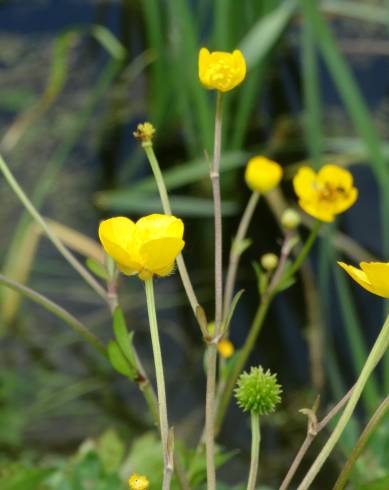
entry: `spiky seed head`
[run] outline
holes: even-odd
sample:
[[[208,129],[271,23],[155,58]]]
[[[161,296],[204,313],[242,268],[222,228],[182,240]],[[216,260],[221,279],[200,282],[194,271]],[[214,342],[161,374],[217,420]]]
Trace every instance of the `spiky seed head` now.
[[[265,371],[259,366],[257,367],[251,367],[250,372],[243,372],[238,379],[235,391],[235,395],[238,405],[245,411],[249,411],[259,415],[265,415],[273,412],[281,400],[282,387],[277,382],[276,374],[271,374],[269,370]]]

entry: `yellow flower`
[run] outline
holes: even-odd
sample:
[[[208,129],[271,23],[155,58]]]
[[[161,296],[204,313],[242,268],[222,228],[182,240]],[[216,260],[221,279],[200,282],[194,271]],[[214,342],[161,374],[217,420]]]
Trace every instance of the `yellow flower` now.
[[[147,490],[149,487],[149,483],[148,479],[144,476],[142,475],[134,474],[128,479],[129,486],[131,490]]]
[[[166,276],[172,272],[175,259],[184,247],[183,235],[184,227],[183,222],[173,216],[158,214],[153,214],[139,219],[136,223],[125,217],[116,217],[101,222],[99,228],[99,237],[104,249],[116,262],[120,271],[127,275],[137,274],[143,280],[149,279],[155,274],[159,276]]]
[[[337,263],[361,286],[372,293],[385,298],[389,298],[389,263],[371,262],[361,262],[360,265],[361,269],[346,264],[342,262]]]
[[[351,173],[347,170],[335,165],[327,164],[321,168],[317,174],[309,167],[304,167],[300,168],[293,180],[294,189],[299,199],[299,204],[304,211],[314,217],[322,221],[329,222],[333,221],[336,215],[345,211],[354,204],[358,195],[358,191],[353,185],[353,178]]]
[[[234,353],[234,346],[232,342],[230,340],[226,339],[222,339],[218,342],[217,347],[218,351],[221,356],[226,359],[231,357]]]
[[[201,48],[199,54],[199,60],[198,65],[200,82],[208,89],[215,89],[221,92],[226,92],[231,90],[241,83],[245,79],[246,73],[246,63],[243,55],[240,50],[235,50],[231,53],[217,51],[210,53],[207,48]]]
[[[245,176],[246,183],[250,189],[257,192],[266,193],[278,185],[282,177],[283,173],[282,167],[277,163],[263,156],[257,156],[250,159],[246,167]]]

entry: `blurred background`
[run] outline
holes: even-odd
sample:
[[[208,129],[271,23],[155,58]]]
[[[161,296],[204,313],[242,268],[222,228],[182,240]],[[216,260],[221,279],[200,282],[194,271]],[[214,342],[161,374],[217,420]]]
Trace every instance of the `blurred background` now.
[[[155,147],[172,199],[173,212],[186,221],[186,245],[184,253],[198,297],[211,318],[213,310],[213,239],[212,204],[206,155],[213,149],[214,94],[203,89],[197,78],[197,57],[200,46],[226,51],[241,48],[250,68],[244,85],[226,96],[223,133],[222,186],[225,258],[249,194],[243,179],[244,165],[253,154],[266,154],[283,165],[286,177],[279,192],[258,206],[249,233],[254,242],[242,258],[237,287],[246,289],[232,323],[231,338],[237,349],[242,345],[258,304],[256,279],[252,264],[265,252],[279,253],[282,236],[275,212],[281,201],[296,205],[290,179],[303,161],[317,168],[328,162],[349,166],[360,193],[359,201],[333,225],[326,225],[297,284],[275,299],[250,362],[275,371],[285,390],[281,411],[263,422],[261,482],[277,489],[306,433],[306,420],[297,410],[311,406],[320,392],[322,414],[351,387],[384,320],[384,302],[353,285],[335,266],[337,258],[352,263],[368,259],[389,259],[388,135],[389,131],[389,3],[385,0],[323,0],[318,2],[285,0],[163,0],[0,0],[0,151],[29,197],[82,262],[99,254],[96,230],[100,219],[119,214],[134,218],[162,210],[145,154],[131,135],[138,123],[149,119],[157,129]],[[119,489],[121,474],[159,459],[152,423],[138,389],[108,365],[58,319],[40,307],[1,286],[0,353],[0,488],[5,489]],[[98,297],[64,261],[23,210],[19,201],[1,176],[0,185],[0,272],[38,291],[70,310],[106,343],[112,336],[110,312]],[[202,426],[205,385],[201,337],[177,275],[155,284],[168,389],[169,411],[178,436],[194,448]],[[358,411],[337,450],[320,475],[315,488],[330,488],[365,423],[389,388],[389,358],[384,361],[365,390]],[[219,441],[230,461],[219,473],[227,486],[245,481],[249,455],[249,421],[232,403]],[[389,453],[389,421],[386,416],[353,472],[353,489],[389,488],[387,457]],[[148,374],[153,372],[144,295],[140,281],[121,278],[120,299]],[[298,473],[306,470],[326,436],[323,432]]]

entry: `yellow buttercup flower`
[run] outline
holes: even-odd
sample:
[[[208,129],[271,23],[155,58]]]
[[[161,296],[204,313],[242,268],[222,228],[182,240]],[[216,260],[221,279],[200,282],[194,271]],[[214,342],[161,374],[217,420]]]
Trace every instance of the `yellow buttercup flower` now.
[[[129,478],[128,483],[131,490],[147,490],[149,487],[149,483],[148,479],[144,476],[142,475],[134,474]]]
[[[317,174],[311,167],[304,167],[300,168],[293,180],[294,189],[299,199],[299,204],[304,211],[314,217],[322,221],[329,222],[333,221],[336,215],[345,211],[354,204],[358,195],[358,191],[353,185],[353,178],[351,173],[347,170],[335,165],[327,164],[320,169]]]
[[[342,262],[338,262],[338,265],[342,267],[358,284],[368,291],[372,293],[385,298],[389,298],[389,263],[371,262],[360,262],[360,269]]]
[[[235,349],[233,343],[228,339],[222,339],[218,342],[217,347],[218,351],[221,356],[222,357],[226,359],[231,357],[234,353]]]
[[[251,190],[262,193],[266,193],[277,186],[282,178],[283,172],[282,167],[277,163],[263,156],[255,156],[248,161],[245,173],[245,179],[248,186]]]
[[[198,68],[200,81],[207,89],[214,89],[223,92],[227,92],[231,90],[241,83],[245,79],[246,73],[246,63],[243,55],[240,50],[235,50],[231,53],[217,51],[210,53],[207,48],[201,48],[199,54]]]
[[[143,280],[150,279],[153,275],[166,276],[172,272],[176,258],[183,248],[185,243],[183,239],[184,226],[181,220],[173,216],[158,214],[153,214],[139,219],[136,223],[125,217],[115,217],[101,222],[99,228],[99,237],[106,253],[114,259],[120,271],[127,275],[138,274],[139,278]]]

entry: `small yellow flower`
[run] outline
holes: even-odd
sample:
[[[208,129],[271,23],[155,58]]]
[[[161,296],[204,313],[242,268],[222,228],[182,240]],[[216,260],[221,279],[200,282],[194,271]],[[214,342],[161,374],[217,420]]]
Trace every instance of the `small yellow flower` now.
[[[282,167],[277,163],[263,156],[257,156],[250,159],[246,167],[245,176],[246,183],[251,190],[262,193],[266,193],[276,187],[279,183],[282,177],[283,173]]]
[[[129,486],[131,490],[147,490],[149,487],[149,483],[148,479],[144,476],[142,475],[134,474],[128,479]]]
[[[222,339],[218,342],[217,347],[218,351],[221,356],[222,357],[226,359],[230,358],[234,353],[235,349],[233,344],[230,340],[226,339]]]
[[[136,223],[125,217],[116,217],[101,222],[99,228],[99,237],[104,249],[116,262],[120,271],[127,275],[138,274],[139,278],[143,280],[150,279],[153,275],[166,276],[172,272],[176,258],[183,248],[185,243],[183,239],[184,226],[181,220],[173,216],[158,214],[153,214],[139,219]]]
[[[289,208],[286,208],[281,217],[281,223],[284,228],[288,230],[293,230],[297,228],[300,224],[301,223],[301,219],[299,213],[293,209]]]
[[[238,50],[233,51],[232,53],[215,51],[211,53],[207,48],[201,48],[199,54],[199,59],[198,66],[200,82],[207,88],[217,90],[221,92],[228,92],[237,86],[245,79],[246,73],[246,63],[243,54]]]
[[[137,125],[137,130],[133,132],[133,136],[140,141],[144,143],[149,143],[151,142],[156,131],[153,125],[149,122],[145,122]]]
[[[353,178],[351,173],[347,170],[335,165],[327,164],[321,168],[317,174],[309,167],[304,167],[300,168],[293,180],[294,189],[299,199],[299,204],[304,211],[314,217],[322,221],[329,222],[333,221],[336,215],[345,211],[354,204],[358,195],[358,191],[353,185]]]
[[[338,262],[338,265],[342,267],[357,283],[368,291],[372,293],[385,298],[389,298],[389,263],[371,262],[360,262],[360,269],[346,264],[342,262]]]

